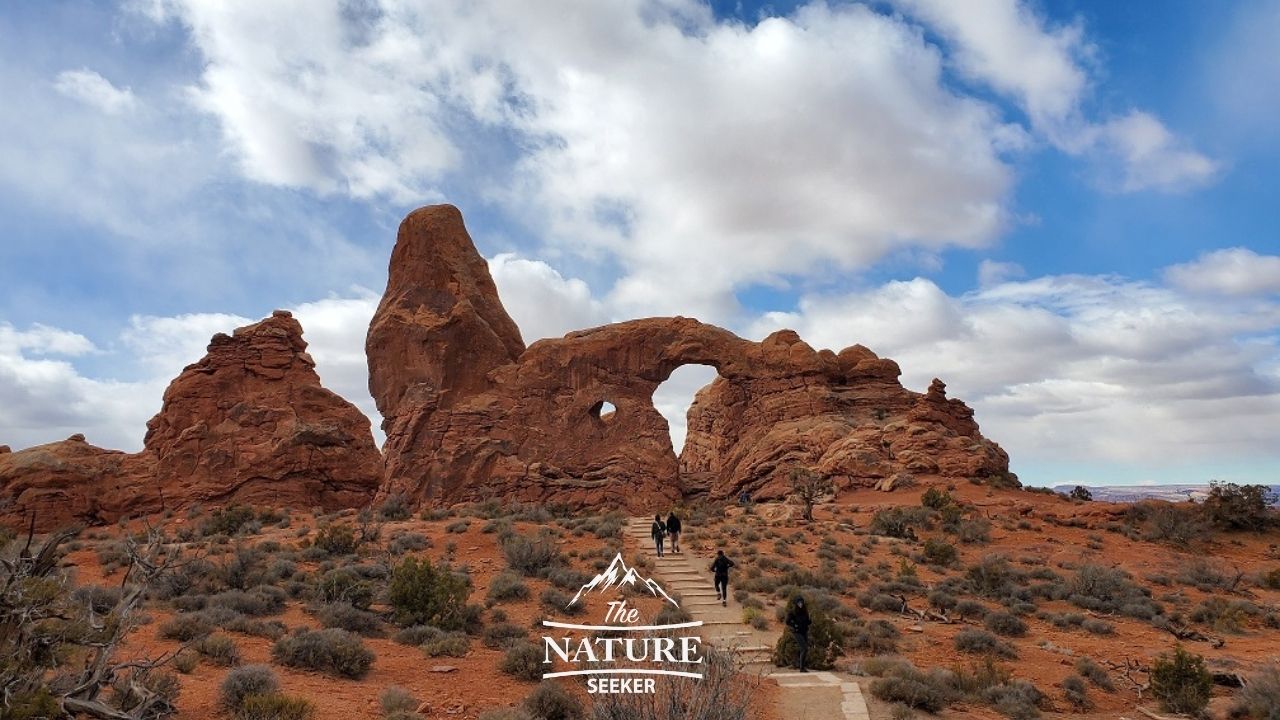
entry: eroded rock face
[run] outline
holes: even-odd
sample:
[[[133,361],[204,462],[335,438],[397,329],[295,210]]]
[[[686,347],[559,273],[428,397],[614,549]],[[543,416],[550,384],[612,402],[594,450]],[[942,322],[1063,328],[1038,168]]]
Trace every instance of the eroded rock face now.
[[[503,309],[486,267],[462,225],[461,215],[450,205],[416,210],[402,225],[392,258],[387,291],[371,325],[368,342],[371,390],[384,414],[386,473],[382,494],[400,493],[418,502],[447,503],[495,498],[648,508],[678,500],[687,485],[701,485],[714,497],[732,497],[745,490],[760,498],[784,495],[792,465],[813,466],[845,485],[869,485],[899,473],[971,477],[1008,473],[1008,455],[980,435],[967,406],[946,398],[940,382],[925,395],[901,388],[898,365],[857,344],[838,353],[814,350],[791,331],[781,331],[756,344],[723,329],[683,317],[632,320],[539,341],[520,352],[519,333]],[[712,365],[721,377],[700,392],[689,414],[689,440],[679,461],[670,445],[667,422],[654,408],[651,394],[676,368],[687,363]],[[602,402],[616,406],[615,414],[600,416]]]
[[[249,503],[262,506],[337,509],[367,504],[380,484],[382,465],[365,417],[356,407],[321,386],[298,323],[288,312],[278,311],[264,321],[213,337],[205,357],[187,368],[167,388],[162,409],[149,423],[143,451],[132,454],[94,447],[77,434],[67,440],[0,455],[0,512],[10,523],[34,515],[41,531],[72,522],[99,523],[196,504]]]

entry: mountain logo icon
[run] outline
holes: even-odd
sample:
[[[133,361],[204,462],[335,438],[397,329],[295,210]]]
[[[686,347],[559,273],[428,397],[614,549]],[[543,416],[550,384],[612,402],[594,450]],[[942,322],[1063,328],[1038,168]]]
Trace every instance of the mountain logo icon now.
[[[580,588],[578,592],[567,605],[571,607],[585,594],[592,591],[602,592],[614,587],[630,586],[647,590],[652,596],[663,598],[674,606],[680,606],[655,580],[643,577],[633,568],[628,566],[623,559],[622,554],[618,553],[606,569]]]

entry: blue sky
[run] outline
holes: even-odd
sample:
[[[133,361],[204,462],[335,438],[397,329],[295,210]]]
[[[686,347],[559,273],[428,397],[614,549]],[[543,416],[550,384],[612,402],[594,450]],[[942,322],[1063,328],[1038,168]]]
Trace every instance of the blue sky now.
[[[378,419],[364,389],[362,342],[400,217],[421,203],[458,204],[527,340],[640,315],[691,314],[753,337],[790,325],[816,345],[838,348],[858,341],[901,362],[906,386],[921,390],[935,375],[975,408],[985,432],[1010,450],[1015,470],[1033,484],[1275,480],[1280,412],[1280,233],[1277,229],[1280,66],[1270,41],[1280,29],[1280,2],[1159,3],[896,0],[866,3],[743,3],[637,0],[524,8],[446,0],[279,3],[132,1],[0,4],[0,235],[0,441],[18,448],[83,432],[100,445],[135,449],[169,379],[200,355],[209,336],[287,306],[299,312],[325,382]],[[679,443],[683,407],[707,373],[683,369],[657,396]]]

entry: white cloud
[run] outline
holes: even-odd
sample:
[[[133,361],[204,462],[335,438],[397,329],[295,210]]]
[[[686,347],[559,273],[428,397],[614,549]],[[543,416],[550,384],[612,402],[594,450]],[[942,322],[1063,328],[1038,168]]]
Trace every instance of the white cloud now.
[[[399,201],[430,201],[448,172],[464,177],[495,156],[487,131],[511,139],[507,169],[487,192],[559,250],[620,263],[624,276],[612,293],[615,306],[649,313],[680,311],[723,321],[736,311],[732,288],[818,267],[861,268],[899,247],[977,247],[993,241],[1003,227],[1011,174],[1000,153],[1020,144],[1021,129],[1001,121],[992,105],[948,90],[939,53],[914,28],[858,4],[831,8],[819,2],[751,27],[713,20],[706,5],[688,0],[542,5],[436,0],[342,4],[197,3],[174,0],[163,6],[186,27],[207,64],[191,96],[218,121],[248,176],[272,184]]]
[[[1028,116],[1032,129],[1053,145],[1070,154],[1091,156],[1099,164],[1102,186],[1122,193],[1146,190],[1179,191],[1210,183],[1220,171],[1220,164],[1192,148],[1149,112],[1134,110],[1117,117],[1100,120],[1086,118],[1082,106],[1090,91],[1089,66],[1097,50],[1087,41],[1081,21],[1055,27],[1019,0],[974,0],[962,3],[949,0],[891,0],[894,5],[938,31],[952,45],[952,61],[962,75],[1014,99]]]
[[[947,381],[950,394],[974,405],[985,434],[1009,449],[1015,465],[1088,460],[1143,470],[1185,462],[1277,457],[1272,429],[1280,423],[1280,347],[1280,303],[1207,301],[1170,288],[1109,277],[1053,276],[998,284],[959,297],[950,296],[926,279],[890,283],[858,294],[806,297],[795,312],[771,314],[755,324],[750,333],[757,338],[781,326],[793,327],[812,344],[838,349],[858,341],[901,363],[904,384],[921,391],[935,375]]]
[[[1280,293],[1280,256],[1259,254],[1247,248],[1235,247],[1205,253],[1193,262],[1171,266],[1164,273],[1165,279],[1174,285],[1193,292],[1243,296]]]
[[[545,262],[520,258],[510,253],[503,253],[489,260],[489,268],[507,312],[518,325],[526,346],[539,339],[560,337],[571,331],[602,325],[611,320],[602,302],[594,298],[588,285],[581,279],[573,278],[567,279]]]
[[[983,287],[997,284],[1007,280],[1026,276],[1025,270],[1019,264],[1010,262],[1001,262],[989,260],[984,260],[979,263],[978,274],[979,285]]]
[[[54,84],[55,89],[61,94],[92,106],[105,113],[112,115],[120,114],[134,109],[137,100],[129,87],[119,88],[95,71],[87,69],[62,71],[57,77]]]

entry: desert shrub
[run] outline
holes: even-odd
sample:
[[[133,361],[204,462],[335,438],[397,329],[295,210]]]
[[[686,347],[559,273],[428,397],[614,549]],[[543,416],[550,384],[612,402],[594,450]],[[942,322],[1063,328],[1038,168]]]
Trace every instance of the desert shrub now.
[[[983,619],[989,611],[987,607],[977,601],[967,599],[958,601],[955,606],[955,613],[962,619],[970,618]]]
[[[491,602],[501,602],[509,600],[523,599],[529,596],[529,590],[519,574],[509,571],[504,571],[493,578],[489,587],[487,597]]]
[[[1027,623],[1015,615],[1004,612],[994,612],[987,615],[984,619],[984,625],[988,630],[1001,635],[1013,637],[1020,637],[1025,636],[1027,629]]]
[[[400,493],[394,493],[389,495],[383,503],[378,507],[378,513],[383,520],[394,521],[407,520],[411,515],[411,513],[407,499]]]
[[[494,649],[504,649],[519,641],[524,640],[529,636],[525,628],[511,623],[496,623],[485,628],[482,634],[482,641],[485,646]]]
[[[1094,500],[1091,491],[1087,488],[1083,486],[1077,485],[1067,494],[1070,499],[1084,502],[1088,502]]]
[[[573,598],[569,594],[552,587],[544,589],[539,596],[539,601],[545,609],[572,615],[580,614],[584,609],[583,603],[574,603],[570,605]]]
[[[197,613],[180,613],[165,621],[159,626],[158,633],[162,638],[184,642],[190,641],[208,634],[215,628],[204,616]]]
[[[314,592],[315,599],[324,603],[345,603],[360,609],[367,609],[372,602],[374,594],[374,584],[361,577],[352,567],[340,567],[328,570],[316,581]]]
[[[963,652],[988,655],[1009,659],[1013,659],[1017,657],[1016,651],[1011,644],[1000,639],[991,633],[977,628],[966,628],[957,633],[953,641],[956,649]]]
[[[1081,624],[1082,629],[1092,634],[1105,636],[1114,634],[1115,626],[1104,620],[1093,618],[1087,618]]]
[[[226,608],[245,615],[254,616],[264,616],[277,614],[283,610],[287,593],[277,588],[270,586],[258,586],[249,591],[239,590],[229,590],[207,597],[207,607]]]
[[[1062,686],[1064,697],[1073,708],[1078,711],[1085,711],[1091,708],[1092,704],[1088,697],[1088,687],[1086,681],[1078,675],[1071,675],[1063,679]]]
[[[1258,584],[1262,587],[1274,590],[1280,590],[1280,568],[1276,568],[1260,574]]]
[[[194,643],[193,648],[204,658],[215,665],[228,666],[239,664],[241,658],[239,650],[233,639],[225,635],[219,634],[210,634],[201,638]]]
[[[960,521],[954,524],[952,531],[960,542],[967,544],[976,544],[989,542],[990,538],[991,522],[981,518],[973,518]]]
[[[581,703],[576,697],[565,690],[557,683],[550,681],[543,681],[525,698],[522,704],[524,710],[536,720],[580,720],[586,716]]]
[[[930,487],[923,492],[920,503],[922,507],[940,511],[944,508],[954,504],[954,500],[950,494],[944,489],[936,487]]]
[[[422,550],[431,547],[431,541],[424,535],[417,532],[398,532],[392,535],[388,550],[394,555],[400,555],[412,550]]]
[[[767,630],[769,626],[769,621],[768,616],[759,608],[751,607],[747,607],[743,609],[742,618],[742,622],[758,630]]]
[[[1118,613],[1141,619],[1148,619],[1160,613],[1160,606],[1150,598],[1150,593],[1133,582],[1130,575],[1122,570],[1087,564],[1079,568],[1075,577],[1068,582],[1069,601],[1082,608],[1099,612]]]
[[[540,680],[543,673],[543,652],[537,645],[526,640],[521,640],[510,644],[499,666],[504,673],[525,681],[535,681]]]
[[[1025,579],[1023,574],[1011,565],[1006,558],[1000,555],[986,555],[967,569],[965,578],[974,593],[984,597],[1002,599],[1014,595],[1017,584]]]
[[[1015,680],[989,688],[983,695],[996,711],[1013,720],[1033,720],[1040,717],[1038,706],[1045,700],[1045,696],[1030,682],[1023,680]]]
[[[564,563],[553,537],[545,533],[532,538],[521,535],[513,535],[502,539],[501,546],[505,559],[511,568],[527,576],[536,576]]]
[[[553,567],[545,576],[554,586],[563,590],[570,590],[575,591],[592,579],[591,575],[567,566]]]
[[[874,620],[862,625],[854,627],[843,644],[849,649],[879,654],[895,652],[900,634],[896,627],[884,620]]]
[[[338,628],[369,637],[382,636],[382,625],[381,620],[377,614],[366,610],[362,610],[345,603],[325,604],[315,610],[315,615],[324,628]]]
[[[923,528],[928,526],[930,512],[927,508],[919,507],[892,507],[877,511],[873,516],[868,529],[872,534],[905,539],[916,539],[915,528]]]
[[[237,534],[247,525],[255,520],[255,513],[251,507],[231,505],[215,509],[204,521],[201,526],[201,534],[205,536],[220,535],[232,536]]]
[[[88,585],[75,588],[70,595],[73,600],[79,602],[97,614],[105,614],[111,611],[120,600],[121,592],[119,587],[105,587],[97,585]]]
[[[394,636],[395,642],[404,645],[419,646],[428,641],[436,639],[445,634],[444,631],[434,627],[423,625],[413,625],[399,630]]]
[[[1212,677],[1206,668],[1202,657],[1188,652],[1180,646],[1176,646],[1172,654],[1161,654],[1152,662],[1150,674],[1150,688],[1152,693],[1168,711],[1198,716],[1208,704],[1212,688]]]
[[[314,705],[305,698],[274,693],[247,696],[235,715],[235,720],[307,720],[313,716],[315,711]]]
[[[359,636],[341,629],[304,630],[276,641],[272,651],[273,660],[283,665],[312,669],[338,676],[359,679],[367,673],[375,658],[374,654],[365,647]]]
[[[1248,679],[1248,681],[1235,697],[1231,711],[1231,717],[1252,720],[1274,720],[1280,717],[1280,666],[1272,664]]]
[[[333,524],[321,528],[317,533],[312,545],[330,556],[338,556],[351,554],[355,552],[358,545],[353,528],[345,524]]]
[[[274,672],[270,667],[260,664],[254,664],[234,668],[228,673],[220,685],[220,701],[224,707],[233,711],[239,709],[245,698],[252,695],[272,694],[278,691],[279,684]]]
[[[954,546],[940,538],[929,538],[924,542],[922,550],[924,561],[929,564],[940,566],[948,566],[956,562],[958,554]]]
[[[951,674],[936,668],[925,673],[906,663],[890,669],[883,677],[878,678],[871,683],[870,691],[873,696],[886,702],[896,702],[917,709],[932,713],[937,713],[947,707],[955,698]]]
[[[685,608],[678,607],[664,603],[659,611],[654,615],[653,624],[658,625],[669,625],[692,621],[693,618]]]
[[[417,717],[415,712],[420,702],[405,688],[394,685],[386,688],[380,695],[379,702],[384,717],[392,717],[401,714],[406,717]]]
[[[1212,481],[1209,493],[1202,505],[1204,515],[1214,526],[1226,530],[1253,531],[1265,530],[1275,520],[1270,505],[1275,498],[1268,486],[1258,485],[1242,485]]]
[[[1131,504],[1126,510],[1126,521],[1129,525],[1137,528],[1142,539],[1163,543],[1179,547],[1186,547],[1204,538],[1209,528],[1198,507],[1190,503],[1175,504],[1161,501],[1146,501]]]
[[[836,659],[842,655],[845,638],[841,628],[832,621],[829,613],[812,600],[806,599],[811,622],[808,635],[809,645],[806,661],[806,666],[813,669],[822,670],[833,668]],[[780,636],[773,650],[772,661],[778,667],[794,666],[796,664],[798,649],[793,633],[786,631]],[[789,613],[794,605],[795,598],[791,598],[782,614]]]
[[[470,641],[465,633],[457,631],[442,633],[437,637],[426,641],[421,644],[422,652],[431,657],[464,657],[469,652]]]
[[[446,532],[453,534],[461,534],[466,532],[470,526],[470,520],[464,519],[460,519],[451,523],[446,526]]]
[[[180,673],[185,675],[193,672],[199,663],[199,653],[184,650],[177,653],[173,656],[173,660],[174,668]]]
[[[1104,668],[1092,659],[1087,657],[1083,657],[1076,661],[1075,668],[1078,674],[1087,679],[1096,686],[1108,692],[1114,692],[1115,688],[1114,683],[1110,676]]]
[[[403,560],[392,572],[389,590],[389,602],[395,612],[397,622],[402,625],[430,625],[448,630],[464,628],[467,621],[466,602],[471,592],[467,578],[454,573],[448,566],[435,567],[426,559],[420,560],[410,557]]]

